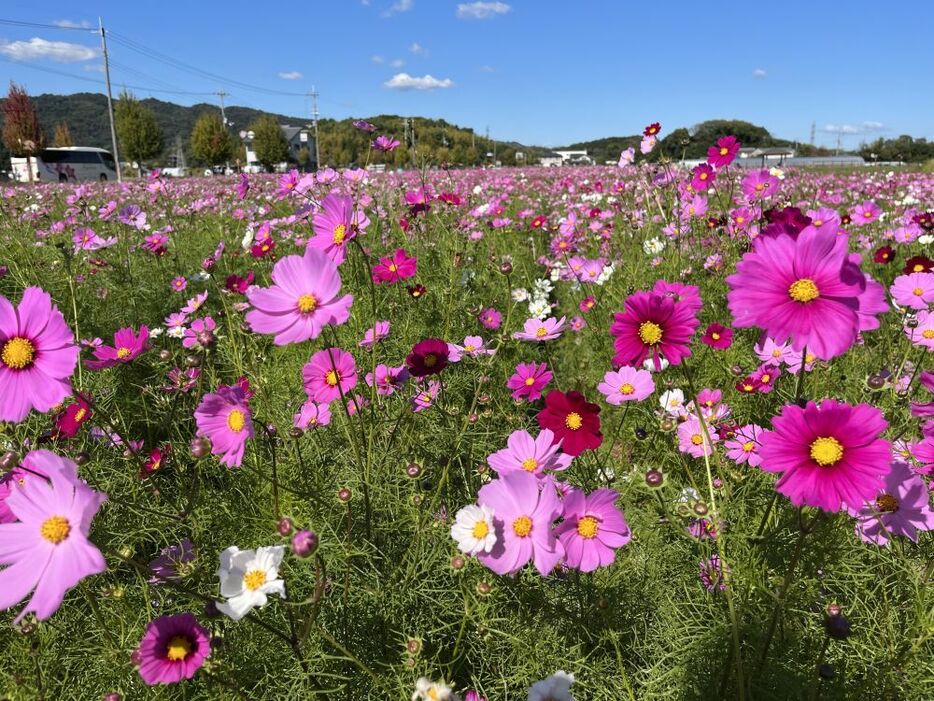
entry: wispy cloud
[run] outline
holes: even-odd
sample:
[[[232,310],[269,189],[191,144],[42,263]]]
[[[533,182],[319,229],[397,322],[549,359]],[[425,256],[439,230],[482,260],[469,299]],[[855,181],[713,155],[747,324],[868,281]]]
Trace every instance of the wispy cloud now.
[[[457,5],[456,15],[458,19],[475,19],[479,20],[492,18],[496,16],[506,14],[511,10],[511,6],[504,2],[488,2],[479,1],[470,3],[461,3]]]
[[[753,77],[761,79],[767,77],[767,71],[762,68],[755,68],[752,73]]]
[[[279,78],[285,80],[300,80],[303,78],[303,74],[298,71],[288,71],[286,72],[279,72],[278,75]]]
[[[379,65],[384,63],[385,60],[383,56],[377,55],[372,55],[370,58],[371,63]]]
[[[390,63],[391,67],[396,68],[400,68],[405,65],[405,61],[400,58],[396,58],[398,59],[393,59]]]
[[[56,20],[52,23],[56,26],[67,29],[88,29],[92,28],[92,24],[86,20],[75,21],[66,19],[62,19],[60,20]]]
[[[46,59],[61,63],[71,63],[85,61],[97,58],[99,50],[85,45],[59,41],[50,41],[39,38],[33,38],[27,41],[12,41],[0,40],[0,53],[14,60],[26,60]]]
[[[396,0],[387,10],[383,11],[382,16],[385,17],[390,17],[396,14],[408,12],[414,9],[414,0]]]
[[[482,65],[480,68],[481,71],[485,73],[495,73],[496,71],[495,67],[494,67],[490,65]]]
[[[821,130],[826,133],[847,135],[864,134],[862,133],[881,131],[885,129],[885,125],[881,122],[875,121],[864,121],[859,124],[826,124]]]
[[[410,75],[406,73],[398,73],[389,80],[384,83],[385,87],[396,90],[409,91],[409,90],[426,91],[449,88],[454,86],[453,82],[450,78],[439,79],[434,77],[429,74],[419,77]]]
[[[409,47],[410,52],[415,55],[419,55],[423,56],[428,54],[427,50],[417,42],[413,42]]]

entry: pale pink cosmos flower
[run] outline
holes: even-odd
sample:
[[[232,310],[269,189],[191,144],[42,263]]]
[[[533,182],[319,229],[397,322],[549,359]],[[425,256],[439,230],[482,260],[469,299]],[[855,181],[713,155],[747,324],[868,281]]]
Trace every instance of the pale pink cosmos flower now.
[[[543,477],[546,471],[563,471],[569,466],[573,457],[560,451],[560,441],[556,442],[554,433],[548,429],[543,429],[536,438],[527,431],[523,430],[514,431],[507,440],[507,447],[491,454],[487,459],[491,467],[501,475],[517,470],[529,472],[538,477]]]
[[[597,388],[605,397],[608,404],[617,406],[629,401],[641,401],[654,392],[655,385],[650,372],[628,366],[622,366],[618,370],[605,373],[604,378]]]
[[[561,334],[565,326],[566,317],[562,317],[559,321],[551,316],[543,321],[535,318],[531,318],[526,321],[522,332],[516,332],[512,335],[514,339],[536,342],[542,342],[558,338]]]

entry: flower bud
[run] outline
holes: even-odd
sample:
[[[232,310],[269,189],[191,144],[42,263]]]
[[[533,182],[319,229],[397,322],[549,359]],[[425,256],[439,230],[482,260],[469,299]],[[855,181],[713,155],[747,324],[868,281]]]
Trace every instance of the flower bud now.
[[[653,489],[661,487],[664,483],[664,475],[660,470],[652,468],[646,471],[644,478],[647,485]]]
[[[293,523],[291,519],[287,517],[283,517],[278,521],[277,526],[277,530],[281,536],[286,537],[293,533],[294,527]]]
[[[0,458],[0,472],[5,473],[10,471],[19,465],[19,458],[18,454],[12,451],[6,451]]]
[[[211,448],[211,443],[206,437],[195,437],[190,444],[191,455],[196,459],[201,459],[210,454]]]
[[[350,501],[352,497],[352,491],[348,488],[344,487],[339,490],[337,494],[338,500],[344,503],[346,503]]]
[[[291,542],[291,547],[292,551],[297,557],[304,558],[313,554],[318,547],[319,541],[317,534],[307,529],[303,529],[296,532],[293,536]]]

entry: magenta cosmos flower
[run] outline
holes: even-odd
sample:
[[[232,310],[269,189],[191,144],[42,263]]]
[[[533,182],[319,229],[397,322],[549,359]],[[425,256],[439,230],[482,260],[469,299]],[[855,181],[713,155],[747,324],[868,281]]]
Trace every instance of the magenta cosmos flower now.
[[[884,486],[873,501],[866,503],[861,509],[849,508],[850,513],[857,519],[856,531],[863,541],[882,546],[888,544],[891,537],[897,535],[905,537],[916,543],[918,539],[918,531],[934,531],[934,510],[930,508],[928,488],[924,481],[905,464],[898,461],[891,466],[891,470],[885,478]]]
[[[715,181],[716,175],[712,167],[705,162],[694,167],[692,171],[691,188],[696,191],[704,191]]]
[[[552,431],[561,442],[562,451],[572,456],[578,456],[586,450],[599,448],[603,441],[603,436],[600,430],[599,405],[587,402],[583,395],[575,391],[565,393],[558,391],[550,391],[545,398],[545,406],[536,417],[540,427]]]
[[[542,342],[555,339],[559,337],[564,329],[566,317],[562,317],[559,321],[552,317],[542,321],[536,318],[528,319],[524,324],[524,330],[513,334],[514,339],[537,342]]]
[[[317,338],[326,325],[340,325],[348,320],[353,297],[349,294],[339,297],[341,281],[336,264],[320,251],[308,247],[303,256],[286,256],[275,264],[272,273],[273,286],[268,288],[250,287],[245,294],[253,308],[245,317],[252,330],[259,333],[274,334],[275,345],[287,345]]]
[[[736,267],[736,273],[725,279],[731,289],[726,297],[737,328],[760,327],[779,344],[791,338],[793,349],[801,352],[805,347],[817,357],[827,360],[842,354],[854,344],[860,326],[859,298],[866,288],[865,277],[848,261],[847,238],[822,232],[809,225],[796,238],[785,234],[757,239],[754,250],[746,254]]]
[[[616,372],[611,371],[606,373],[602,382],[597,387],[598,391],[605,396],[607,403],[613,405],[620,405],[628,401],[640,401],[650,395],[656,388],[650,372],[628,366],[623,366]]]
[[[108,368],[121,364],[130,363],[148,348],[149,330],[146,325],[140,327],[138,335],[129,327],[118,330],[114,335],[114,346],[100,345],[92,350],[96,360],[85,360],[85,366],[93,370],[99,370]]]
[[[389,284],[413,277],[417,271],[417,259],[408,255],[405,250],[400,248],[396,250],[391,257],[380,258],[378,263],[373,267],[372,274],[373,281],[378,284]]]
[[[926,310],[934,300],[934,273],[926,272],[918,272],[896,277],[890,289],[892,296],[898,305],[916,310]]]
[[[546,363],[531,363],[518,363],[514,373],[507,382],[507,387],[512,390],[512,398],[517,401],[523,399],[534,401],[542,397],[542,391],[553,378],[553,374],[548,368]]]
[[[253,437],[252,413],[248,404],[246,392],[240,385],[221,385],[216,392],[206,394],[195,411],[194,416],[198,430],[198,434],[208,438],[212,444],[211,452],[219,457],[221,463],[230,467],[237,467],[241,465],[245,449],[246,440]]]
[[[684,358],[691,356],[689,344],[699,322],[695,314],[687,304],[675,301],[669,297],[641,291],[627,297],[624,312],[614,314],[614,321],[610,328],[611,335],[615,337],[614,347],[616,352],[612,362],[621,365],[639,366],[650,356],[656,369],[660,371],[662,358],[673,365],[679,365]]]
[[[353,356],[341,348],[331,347],[317,352],[312,355],[302,372],[305,390],[311,400],[320,403],[327,404],[340,398],[342,394],[347,395],[358,383],[357,371]]]
[[[707,326],[701,338],[701,342],[710,347],[717,350],[724,350],[729,348],[732,344],[733,332],[730,328],[717,323],[712,323]]]
[[[87,539],[91,523],[100,506],[107,498],[106,494],[94,490],[78,478],[76,463],[45,450],[31,451],[23,458],[22,467],[29,473],[39,473],[47,478],[26,479],[14,485],[5,501],[6,507],[19,521],[0,524],[0,563],[6,566],[0,571],[0,609],[9,609],[34,591],[30,600],[16,618],[16,623],[32,611],[40,621],[47,619],[58,609],[67,591],[87,576],[103,572],[107,566],[101,552]]]
[[[48,293],[37,287],[30,287],[24,291],[20,304],[15,309],[6,297],[0,296],[0,421],[21,422],[33,409],[45,413],[72,394],[71,377],[77,365],[79,352],[72,333],[59,310],[54,306]]]
[[[448,363],[449,353],[449,345],[440,339],[430,338],[416,343],[405,360],[406,365],[409,369],[411,375],[418,378],[440,373]]]
[[[315,214],[313,227],[316,235],[307,241],[310,248],[321,250],[338,265],[345,260],[347,243],[368,226],[369,220],[362,210],[355,210],[352,197],[330,194],[321,201],[322,210]]]
[[[209,633],[197,621],[191,612],[169,616],[162,616],[150,622],[145,633],[134,654],[134,658],[139,665],[139,673],[144,682],[149,685],[176,683],[184,679],[191,679],[210,654],[211,650]]]
[[[631,539],[631,532],[621,512],[614,504],[618,496],[616,491],[608,489],[599,489],[588,495],[577,489],[573,489],[564,497],[563,521],[553,530],[564,547],[568,566],[587,572],[613,564],[615,557],[615,550],[627,544]]]
[[[501,475],[518,470],[529,472],[538,477],[544,477],[546,471],[561,471],[567,469],[574,457],[559,451],[560,443],[556,441],[554,433],[545,428],[534,439],[529,432],[524,430],[514,431],[507,440],[507,447],[488,456],[488,464]]]
[[[496,544],[489,553],[479,553],[478,558],[485,566],[500,575],[512,574],[518,571],[531,560],[541,576],[548,576],[565,555],[564,548],[554,535],[552,526],[563,510],[553,482],[549,477],[540,485],[539,480],[532,474],[523,470],[509,472],[479,489],[478,503],[493,510],[494,528],[497,538]]]
[[[883,486],[883,477],[890,472],[890,443],[880,437],[888,425],[879,410],[867,404],[852,406],[826,398],[819,405],[809,401],[804,409],[795,405],[786,405],[780,414],[772,419],[773,430],[762,433],[760,440],[761,470],[782,474],[775,487],[778,492],[788,497],[795,506],[807,505],[827,511],[839,511],[845,504],[851,508],[857,508],[874,499]]]
[[[736,157],[742,144],[737,140],[735,136],[729,135],[717,140],[716,145],[708,148],[707,155],[707,162],[718,169],[731,164]]]

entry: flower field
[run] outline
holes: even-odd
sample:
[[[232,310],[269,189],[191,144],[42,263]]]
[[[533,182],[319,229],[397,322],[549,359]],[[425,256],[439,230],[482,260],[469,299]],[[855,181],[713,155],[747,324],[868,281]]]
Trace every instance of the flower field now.
[[[12,699],[374,699],[584,701],[631,699],[922,699],[934,684],[934,519],[928,487],[934,467],[934,261],[934,176],[908,171],[799,172],[738,167],[738,141],[724,136],[693,170],[624,151],[618,167],[444,170],[373,174],[358,170],[173,180],[158,175],[122,184],[21,186],[0,191],[0,604],[3,614],[0,697]],[[647,127],[642,153],[655,147],[658,124]]]

